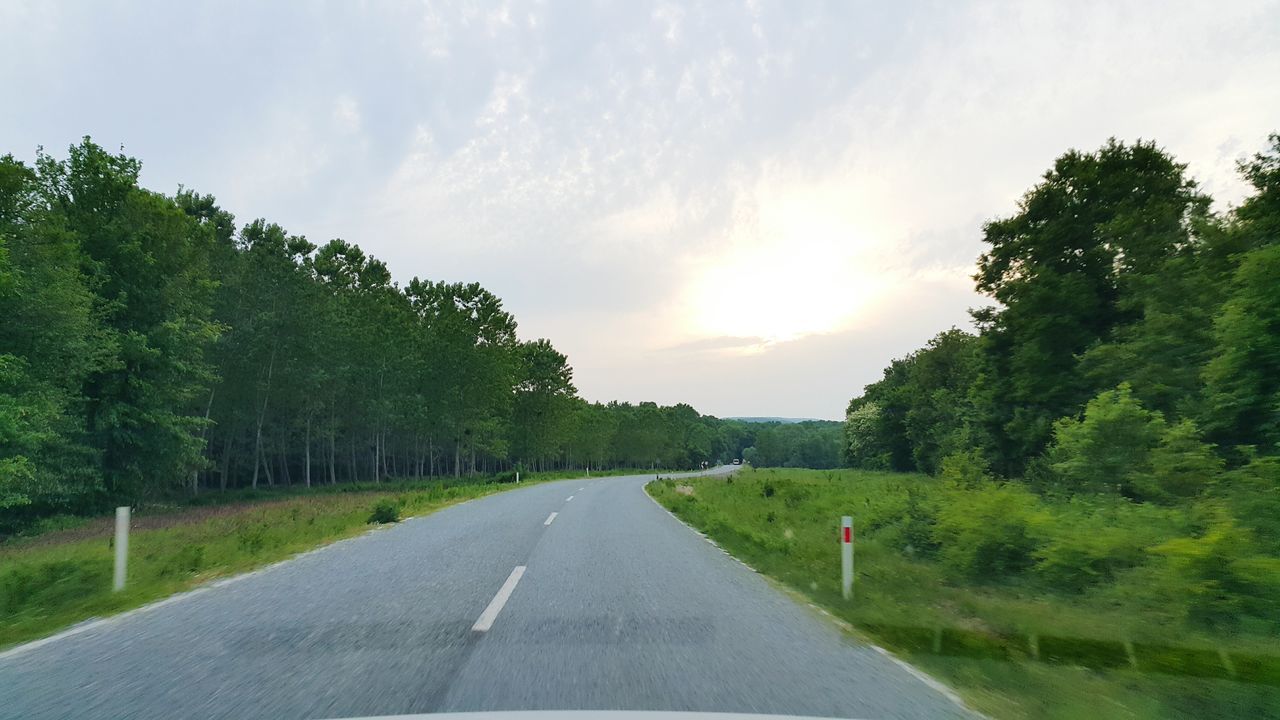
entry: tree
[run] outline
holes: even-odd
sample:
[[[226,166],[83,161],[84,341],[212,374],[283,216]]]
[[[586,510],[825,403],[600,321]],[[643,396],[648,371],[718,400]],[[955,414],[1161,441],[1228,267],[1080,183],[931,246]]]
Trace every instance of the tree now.
[[[50,512],[83,510],[91,506],[102,485],[97,470],[98,457],[86,436],[83,386],[90,374],[109,365],[114,352],[93,314],[93,296],[80,269],[81,259],[76,238],[46,203],[35,171],[9,156],[0,158],[0,508],[10,517],[37,515]]]
[[[1012,475],[1047,445],[1054,419],[1076,412],[1096,390],[1079,370],[1077,357],[1097,342],[1108,339],[1115,328],[1133,321],[1138,310],[1122,301],[1138,279],[1156,273],[1176,250],[1193,241],[1193,228],[1207,215],[1209,199],[1200,193],[1180,165],[1153,143],[1121,144],[1113,140],[1095,153],[1069,152],[1059,158],[1041,182],[1023,197],[1016,215],[986,223],[983,240],[991,247],[978,259],[977,287],[1000,304],[973,313],[982,331],[981,366],[975,386],[975,408],[987,452],[1000,472]]]
[[[518,344],[519,379],[516,385],[512,419],[514,437],[511,446],[515,457],[537,461],[539,464],[558,455],[567,441],[576,390],[572,382],[573,371],[564,355],[555,350],[547,339]]]
[[[1214,355],[1203,371],[1208,408],[1206,425],[1213,440],[1226,445],[1256,445],[1262,452],[1271,453],[1280,448],[1280,294],[1277,290],[1277,280],[1280,276],[1280,243],[1249,252],[1241,262],[1233,280],[1231,295],[1214,321]]]
[[[122,497],[136,497],[181,484],[202,462],[201,419],[191,412],[213,377],[204,352],[219,334],[209,317],[212,283],[206,262],[213,237],[170,199],[137,187],[140,162],[123,155],[111,155],[86,138],[62,163],[42,154],[37,161],[44,202],[65,218],[67,230],[76,236],[81,252],[81,269],[94,293],[93,314],[102,320],[106,341],[113,349],[113,357],[90,373],[84,387],[89,432],[101,454],[101,469],[107,491]]]

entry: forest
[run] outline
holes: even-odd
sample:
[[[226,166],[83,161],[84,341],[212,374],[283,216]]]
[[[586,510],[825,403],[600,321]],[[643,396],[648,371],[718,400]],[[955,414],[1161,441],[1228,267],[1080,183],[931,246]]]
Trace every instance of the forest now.
[[[900,548],[938,559],[958,577],[980,582],[1027,581],[1064,593],[1089,593],[1101,603],[1176,606],[1191,625],[1273,632],[1280,624],[1280,135],[1272,135],[1267,149],[1239,164],[1250,194],[1235,206],[1217,212],[1184,166],[1155,144],[1110,142],[1095,152],[1067,151],[1020,201],[1014,214],[986,222],[974,280],[993,305],[973,311],[977,334],[951,328],[890,367],[848,405],[844,449],[849,465],[863,469],[925,472],[938,478],[930,490],[913,492],[901,511]]]
[[[796,454],[791,446],[807,429],[760,426],[701,415],[689,405],[590,403],[578,397],[569,360],[546,339],[519,340],[516,321],[494,294],[477,284],[414,279],[400,286],[384,263],[341,238],[319,245],[261,218],[242,225],[212,197],[181,188],[172,197],[139,187],[140,161],[84,139],[61,160],[41,151],[33,165],[0,157],[0,530],[52,514],[90,514],[117,504],[247,487],[328,484],[564,468],[692,468],[741,456],[760,430],[767,438],[758,460],[782,465],[818,451],[828,466],[838,462],[839,425],[828,424],[825,445]]]

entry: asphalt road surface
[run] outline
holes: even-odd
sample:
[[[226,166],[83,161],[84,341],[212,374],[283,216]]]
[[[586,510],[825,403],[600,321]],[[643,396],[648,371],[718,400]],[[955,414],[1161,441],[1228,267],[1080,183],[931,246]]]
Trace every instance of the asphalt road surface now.
[[[642,489],[649,475],[544,483],[479,499],[324,548],[249,576],[97,625],[75,635],[0,656],[0,718],[318,718],[476,710],[683,710],[870,718],[966,717],[967,713],[937,690],[875,650],[847,638],[830,621],[779,591],[665,512]]]

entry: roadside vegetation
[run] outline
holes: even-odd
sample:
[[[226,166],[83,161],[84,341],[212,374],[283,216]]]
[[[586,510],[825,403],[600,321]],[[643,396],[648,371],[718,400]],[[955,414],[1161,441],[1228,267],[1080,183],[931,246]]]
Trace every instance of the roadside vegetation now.
[[[856,631],[955,687],[974,708],[998,718],[1167,718],[1280,716],[1280,656],[1274,644],[1280,627],[1274,608],[1280,574],[1251,574],[1249,561],[1228,538],[1197,539],[1204,518],[1191,508],[1137,505],[1117,495],[1091,499],[1045,497],[974,473],[972,468],[950,463],[940,476],[870,471],[746,470],[730,478],[663,480],[648,487],[657,500],[747,563],[852,624]],[[841,597],[838,525],[842,514],[855,518],[855,596],[848,602]]]

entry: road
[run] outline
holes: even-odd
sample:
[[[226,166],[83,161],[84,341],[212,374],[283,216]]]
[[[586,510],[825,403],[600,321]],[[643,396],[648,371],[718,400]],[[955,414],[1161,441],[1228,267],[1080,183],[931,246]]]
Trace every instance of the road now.
[[[643,490],[647,475],[539,484],[478,499],[324,548],[220,586],[97,625],[77,634],[0,657],[0,718],[314,718],[477,710],[561,709],[686,710],[870,718],[966,717],[959,706],[887,657],[844,636],[833,624],[714,547],[652,501]]]

